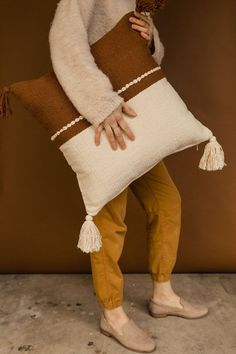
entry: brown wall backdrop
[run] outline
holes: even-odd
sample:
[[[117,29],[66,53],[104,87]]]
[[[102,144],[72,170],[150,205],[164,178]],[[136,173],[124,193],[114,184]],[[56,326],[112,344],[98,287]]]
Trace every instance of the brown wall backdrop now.
[[[199,120],[212,130],[223,147],[228,165],[222,171],[210,172],[200,170],[197,166],[202,155],[205,143],[201,144],[198,151],[194,147],[165,158],[166,164],[182,196],[182,226],[177,261],[173,272],[236,272],[236,187],[235,183],[236,173],[236,122],[235,94],[236,86],[236,18],[236,0],[207,0],[203,1],[169,0],[165,8],[155,20],[165,47],[165,56],[163,67],[170,81]],[[80,228],[85,216],[85,210],[74,172],[69,167],[61,152],[52,145],[47,134],[31,114],[24,109],[16,100],[11,99],[14,115],[8,119],[0,122],[0,273],[69,272],[91,272],[89,256],[76,248]],[[39,1],[21,0],[0,0],[0,85],[37,77],[46,72],[51,67],[48,42],[48,31],[57,4],[56,0]],[[129,189],[126,221],[128,228],[124,249],[119,263],[124,272],[147,272],[147,255],[145,245],[145,214]]]

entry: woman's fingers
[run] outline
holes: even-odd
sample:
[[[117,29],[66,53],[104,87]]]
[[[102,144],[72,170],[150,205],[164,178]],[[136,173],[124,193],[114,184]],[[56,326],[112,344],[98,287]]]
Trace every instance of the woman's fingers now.
[[[142,32],[141,33],[141,34],[145,39],[150,40],[151,40],[151,36],[149,34]]]
[[[135,136],[133,132],[130,128],[128,124],[124,119],[122,116],[118,119],[118,122],[120,126],[122,129],[131,140],[134,140],[135,138]]]
[[[143,27],[149,27],[150,25],[149,23],[141,19],[138,19],[134,17],[130,17],[129,19],[131,23],[132,22],[134,24],[138,24],[142,26]]]
[[[117,148],[117,142],[114,136],[113,130],[112,129],[110,125],[109,124],[105,124],[107,125],[104,125],[104,130],[105,128],[106,135],[110,144],[112,148],[112,149],[116,150]]]
[[[133,28],[146,33],[149,33],[149,29],[146,27],[140,26],[142,25],[132,24],[132,28]]]
[[[126,144],[124,139],[122,130],[121,129],[118,124],[113,127],[115,128],[112,128],[112,130],[116,138],[119,145],[122,149],[125,149],[126,148]],[[119,121],[119,117],[117,120],[117,124]],[[120,118],[122,118],[121,116]]]
[[[140,17],[138,18],[134,17],[130,17],[129,20],[132,24],[131,27],[141,32],[140,34],[146,39],[149,40],[151,40],[153,31],[152,27],[152,23],[150,19],[148,17],[137,12],[135,12],[135,16]]]
[[[123,150],[126,146],[125,142],[120,129],[116,120],[114,117],[111,121],[111,119],[107,119],[98,126],[95,130],[95,142],[98,142],[97,146],[98,144],[99,146],[101,131],[104,129],[109,142],[113,150],[117,150],[117,142]]]
[[[100,138],[102,129],[103,131],[103,127],[104,126],[100,125],[99,126],[95,128],[95,133],[94,140],[96,145],[99,145],[100,143]]]
[[[134,11],[134,15],[139,18],[148,23],[149,25],[150,21],[149,17],[136,11],[135,9]]]
[[[137,114],[134,109],[130,106],[124,101],[123,103],[122,101],[122,111],[128,115],[131,116],[136,116]]]
[[[134,134],[127,123],[124,119],[122,112],[122,110],[129,115],[134,117],[138,115],[126,102],[122,102],[117,109],[112,112],[103,122],[99,124],[99,126],[95,128],[95,144],[98,145],[100,144],[101,133],[104,128],[106,136],[113,150],[117,150],[117,143],[121,149],[126,149],[126,144],[124,138],[124,133],[132,140],[136,139],[135,138]]]
[[[151,37],[150,30],[148,28],[133,24],[132,23],[132,28],[135,29],[139,30],[141,33],[141,34],[145,34],[149,40]]]

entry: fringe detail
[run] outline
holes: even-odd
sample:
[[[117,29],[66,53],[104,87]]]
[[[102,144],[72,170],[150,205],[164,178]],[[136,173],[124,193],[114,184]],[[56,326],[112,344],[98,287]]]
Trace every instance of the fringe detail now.
[[[218,143],[215,136],[212,136],[209,140],[209,142],[205,145],[204,152],[199,163],[199,168],[205,170],[211,171],[220,170],[225,166],[227,166],[227,165],[224,160],[224,152],[221,145]]]
[[[10,106],[9,95],[8,97],[9,88],[6,86],[2,88],[0,92],[0,118],[5,118],[9,117],[12,113],[12,110]]]
[[[82,225],[80,232],[79,240],[77,246],[79,248],[84,252],[88,253],[90,252],[99,251],[100,247],[102,246],[101,237],[100,233],[97,227],[93,221],[93,217],[91,215],[87,214],[86,216],[86,220]]]
[[[163,8],[165,4],[165,0],[136,0],[136,4],[135,11],[139,12],[139,13],[143,12],[147,12],[151,14],[149,15],[154,15],[157,10]]]

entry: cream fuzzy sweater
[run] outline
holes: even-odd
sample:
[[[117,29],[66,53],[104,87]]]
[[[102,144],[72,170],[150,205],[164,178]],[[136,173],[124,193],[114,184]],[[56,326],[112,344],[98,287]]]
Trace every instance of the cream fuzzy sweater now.
[[[67,95],[78,111],[95,127],[99,125],[113,110],[117,108],[124,99],[114,91],[110,80],[98,67],[90,50],[90,46],[115,26],[122,16],[135,9],[136,0],[60,0],[57,6],[55,13],[49,32],[49,43],[51,59],[53,68],[59,82]],[[155,50],[152,55],[156,62],[160,64],[164,54],[164,48],[160,40],[157,29],[152,20],[153,28],[153,35]]]

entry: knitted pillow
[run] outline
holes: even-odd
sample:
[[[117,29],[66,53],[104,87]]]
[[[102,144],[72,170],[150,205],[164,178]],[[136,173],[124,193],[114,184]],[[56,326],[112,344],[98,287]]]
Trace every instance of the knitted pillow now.
[[[113,28],[95,43],[91,47],[91,51],[99,68],[110,78],[114,89],[137,113],[136,118],[127,120],[137,139],[130,141],[125,135],[124,138],[127,146],[125,150],[112,150],[103,130],[100,145],[96,146],[94,142],[94,128],[76,109],[66,95],[52,71],[34,80],[21,81],[4,87],[1,94],[1,116],[5,117],[12,113],[9,103],[8,93],[14,93],[23,103],[39,120],[48,132],[52,141],[61,151],[76,175],[87,213],[86,219],[81,228],[80,235],[77,247],[86,252],[98,251],[101,246],[101,239],[99,231],[92,219],[101,210],[104,205],[120,193],[133,181],[148,171],[162,159],[169,155],[199,144],[209,139],[198,167],[207,170],[219,170],[225,166],[223,149],[210,130],[194,117],[178,94],[167,79],[163,71],[153,58],[147,45],[147,41],[131,28],[129,18],[134,13],[131,11],[123,16]]]

